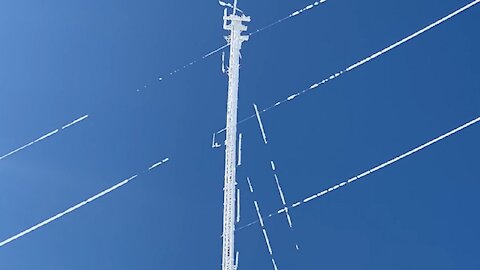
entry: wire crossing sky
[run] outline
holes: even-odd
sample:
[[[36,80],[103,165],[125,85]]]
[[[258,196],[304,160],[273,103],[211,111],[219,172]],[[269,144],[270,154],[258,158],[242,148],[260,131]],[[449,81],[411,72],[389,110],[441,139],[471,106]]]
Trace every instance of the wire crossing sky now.
[[[0,161],[18,152],[35,144],[56,134],[61,131],[74,125],[88,118],[88,114],[79,118],[64,126],[60,129],[56,129],[42,136],[37,139],[22,146],[0,157]],[[286,20],[300,15],[313,8],[318,6],[322,3],[326,2],[326,0],[321,0],[307,6],[292,13],[287,16],[272,23],[264,27],[257,29],[248,35],[251,36],[258,33],[268,29]],[[193,61],[181,67],[170,72],[167,76],[172,76],[183,69],[187,68],[193,65],[199,61],[207,58],[229,47],[229,43],[222,46],[204,55],[199,59]],[[166,77],[159,77],[158,80],[161,81]],[[142,91],[138,87],[137,92]],[[147,88],[147,85],[144,85],[144,88]]]
[[[349,179],[329,188],[310,196],[302,200],[292,204],[290,207],[286,208],[279,209],[278,211],[270,213],[266,218],[269,218],[287,211],[287,209],[295,208],[303,205],[311,201],[319,198],[333,191],[345,186],[371,174],[375,172],[385,168],[399,161],[420,151],[425,149],[434,144],[471,126],[479,122],[480,122],[480,117],[479,117],[466,123],[458,127],[423,144],[409,151],[402,154],[366,171]],[[258,220],[250,223],[237,229],[237,231],[243,229],[259,222]]]
[[[292,231],[293,233],[294,228],[293,224],[292,219],[289,213],[289,209],[287,203],[284,192],[281,186],[280,181],[277,174],[277,169],[275,164],[273,160],[271,161],[270,162],[271,166],[273,175],[276,183],[277,189],[279,193],[283,208],[289,227]],[[295,248],[298,252],[299,246],[298,242],[296,243],[295,244]]]
[[[330,76],[310,86],[310,87],[291,95],[285,99],[281,100],[270,106],[260,111],[259,113],[263,113],[291,101],[300,96],[325,84],[330,81],[334,80],[342,75],[355,69],[386,53],[415,38],[435,27],[452,18],[461,13],[474,6],[480,2],[480,0],[476,0],[451,13],[421,29],[410,35],[375,53],[370,56],[365,58]],[[251,119],[255,117],[255,113],[238,122],[240,124]],[[222,129],[218,131],[217,130],[217,134],[221,133],[225,131],[225,129]]]
[[[131,181],[137,178],[140,174],[136,174],[105,190],[77,204],[71,207],[66,210],[55,215],[27,229],[1,242],[0,243],[0,248],[30,233],[58,219],[70,213],[75,211],[84,206],[106,195],[127,184]],[[147,169],[149,170],[142,172],[144,173],[150,171],[159,166],[163,164],[169,160],[169,158],[166,158],[161,161],[154,164]]]
[[[88,115],[85,115],[65,125],[58,129],[56,129],[22,146],[0,157],[0,161],[25,149],[33,145],[50,137],[66,129],[71,127],[88,118]]]
[[[277,169],[274,161],[272,160],[271,159],[270,163],[272,171],[280,197],[283,207],[284,205],[285,215],[289,226],[293,231],[293,225],[291,217],[289,213],[289,211],[283,190],[280,183],[277,173]],[[253,104],[255,113],[256,115],[259,126],[262,136],[264,144],[267,146],[268,143],[266,134],[262,120],[257,107],[256,104]],[[298,251],[299,247],[297,243],[296,242],[295,246]]]
[[[278,191],[285,211],[287,220],[288,223],[290,228],[293,228],[293,226],[291,218],[289,214],[287,205],[284,193],[281,187],[280,182],[277,175],[276,171],[276,167],[274,161],[270,161],[272,169],[273,174],[275,179]]]
[[[263,221],[260,209],[257,201],[255,200],[254,199],[254,204],[256,212],[258,216],[261,227],[265,242],[267,246],[273,267],[275,270],[279,270],[278,269],[273,253],[271,246],[269,237]],[[251,181],[249,177],[247,177],[247,180],[250,190],[251,193],[254,194],[253,185],[252,187]]]
[[[262,136],[263,140],[265,145],[269,143],[268,142],[266,134],[264,128],[263,123],[260,116],[257,105],[255,104],[253,104],[255,112],[259,126]]]
[[[309,10],[314,8],[327,1],[328,0],[320,0],[322,1],[317,1],[303,8],[292,13],[287,16],[272,23],[268,25],[258,29],[249,34],[251,36],[268,29],[284,21],[296,16],[300,15]]]
[[[371,172],[376,167],[479,116],[480,99],[477,79],[480,39],[477,33],[480,4],[418,38],[365,62],[361,61],[474,0],[450,1],[408,1],[327,1],[296,15],[294,20],[285,20],[257,35],[250,32],[254,39],[243,59],[248,59],[239,84],[253,88],[240,96],[245,111],[238,120],[253,114],[255,102],[258,112],[242,128],[237,140],[239,177],[250,175],[256,192],[252,196],[246,183],[239,182],[237,194],[237,214],[236,248],[242,252],[241,269],[274,269],[254,203],[256,199],[278,269],[317,269],[320,261],[323,268],[360,268],[402,270],[413,264],[428,269],[480,269],[480,264],[469,251],[474,251],[480,219],[473,214],[480,198],[475,193],[480,187],[475,168],[478,159],[480,122],[435,146],[431,145],[399,162]],[[1,160],[2,172],[0,210],[3,214],[0,243],[17,235],[17,239],[0,246],[0,269],[30,270],[69,269],[167,269],[218,268],[220,259],[222,191],[221,152],[211,151],[205,143],[215,131],[211,147],[220,148],[225,138],[215,132],[225,124],[226,77],[220,71],[222,52],[228,60],[228,45],[211,57],[203,53],[227,43],[221,30],[221,7],[196,1],[128,1],[112,3],[67,1],[0,1],[0,32],[4,34],[0,65],[4,136],[14,136],[2,144],[0,156],[38,139],[42,141]],[[317,0],[293,2],[240,2],[239,6],[252,16],[251,32]],[[298,102],[263,114],[261,110],[350,66],[354,72],[331,84],[318,86]],[[160,82],[158,76],[204,55],[206,59]],[[39,122],[16,140],[15,131],[33,117]],[[182,164],[161,164],[162,153],[174,153]],[[297,110],[292,107],[309,103],[320,105]],[[301,69],[306,61],[315,63],[317,68]],[[71,186],[72,197],[62,193],[64,185]],[[253,227],[241,232],[241,226],[255,220]],[[78,142],[63,144],[64,134]],[[173,91],[153,91],[169,88],[184,79]],[[72,120],[88,113],[88,118],[76,123]],[[185,259],[184,246],[194,251]],[[129,202],[111,203],[120,196]],[[99,175],[110,180],[99,185]],[[261,118],[265,140],[257,122]],[[289,124],[287,129],[270,122]],[[104,218],[95,221],[92,211]],[[340,87],[351,91],[329,91]],[[294,250],[299,241],[301,251]]]
[[[297,10],[293,12],[287,16],[269,24],[254,31],[247,35],[252,36],[275,26],[283,22],[284,21],[303,14],[308,11],[314,8],[327,1],[328,0],[321,0],[313,3],[301,9]],[[194,65],[199,62],[219,52],[220,52],[229,47],[228,43],[215,49],[205,54],[201,57],[190,62],[165,74],[164,76],[159,76],[157,81],[162,81],[189,67]],[[137,92],[141,92],[141,88],[137,88]],[[148,87],[147,85],[142,86],[144,89]]]

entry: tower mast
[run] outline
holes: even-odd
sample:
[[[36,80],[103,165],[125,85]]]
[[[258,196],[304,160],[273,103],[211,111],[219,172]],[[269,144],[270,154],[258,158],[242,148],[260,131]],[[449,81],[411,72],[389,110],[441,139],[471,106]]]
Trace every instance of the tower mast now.
[[[224,29],[230,31],[230,35],[227,39],[230,45],[230,50],[228,76],[229,76],[227,104],[225,155],[224,197],[223,224],[223,241],[222,270],[236,270],[234,254],[234,238],[235,224],[236,176],[236,152],[237,120],[238,95],[240,51],[243,42],[248,40],[248,36],[241,36],[242,32],[246,31],[247,27],[241,23],[246,22],[250,22],[250,18],[242,14],[241,16],[237,15],[237,1],[235,1],[232,14],[228,15],[226,8],[224,14]]]

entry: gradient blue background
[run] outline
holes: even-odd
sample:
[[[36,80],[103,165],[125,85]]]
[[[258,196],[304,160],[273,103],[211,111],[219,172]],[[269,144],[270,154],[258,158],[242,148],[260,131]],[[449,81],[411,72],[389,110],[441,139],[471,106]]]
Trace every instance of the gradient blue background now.
[[[210,148],[212,132],[224,127],[227,77],[222,73],[218,54],[159,84],[155,79],[223,44],[222,10],[215,1],[51,1],[1,0],[0,5],[0,151],[1,155],[87,113],[89,120],[0,162],[0,237],[1,241],[136,173],[168,155],[172,161],[90,205],[0,249],[0,270],[60,269],[220,269],[223,186],[223,150]],[[251,176],[263,214],[276,210],[281,206],[268,160],[275,159],[288,202],[292,203],[357,174],[479,116],[480,6],[476,6],[424,35],[302,97],[262,115],[270,144],[264,146],[255,120],[239,126],[244,135],[243,165],[237,173],[242,195],[242,225],[255,219],[252,196],[247,193],[246,176]],[[480,129],[477,125],[352,185],[292,211],[295,232],[289,230],[284,216],[276,216],[266,222],[279,269],[480,269],[478,258],[480,236],[478,210]],[[244,45],[241,72],[239,118],[253,114],[253,102],[264,108],[368,56],[462,6],[470,1],[372,1],[330,0],[322,6],[257,35]],[[273,269],[258,224],[236,233],[241,269]],[[240,1],[240,7],[253,17],[248,29],[255,30],[314,1]],[[293,248],[298,241],[300,252]]]

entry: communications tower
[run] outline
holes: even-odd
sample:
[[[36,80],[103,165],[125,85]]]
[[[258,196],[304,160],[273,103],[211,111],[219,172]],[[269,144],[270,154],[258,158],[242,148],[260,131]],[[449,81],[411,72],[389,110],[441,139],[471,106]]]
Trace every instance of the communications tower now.
[[[235,270],[238,266],[233,262],[235,261],[234,242],[235,220],[236,186],[236,169],[237,119],[238,96],[240,51],[243,42],[248,40],[248,36],[242,36],[242,33],[248,29],[242,22],[250,22],[250,18],[243,14],[237,15],[237,0],[235,0],[232,14],[227,15],[227,8],[224,12],[224,29],[230,31],[230,35],[226,37],[227,41],[230,45],[229,65],[228,72],[229,79],[228,88],[227,106],[225,150],[225,165],[224,188],[223,232],[223,241],[222,270]]]

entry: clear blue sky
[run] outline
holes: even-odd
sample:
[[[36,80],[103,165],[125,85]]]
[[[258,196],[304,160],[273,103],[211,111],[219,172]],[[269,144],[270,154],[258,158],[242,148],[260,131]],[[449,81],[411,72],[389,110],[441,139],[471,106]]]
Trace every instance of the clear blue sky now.
[[[0,241],[35,224],[140,171],[167,156],[172,161],[90,205],[0,249],[0,269],[16,270],[97,269],[220,269],[223,186],[223,150],[210,148],[212,132],[224,127],[227,77],[221,73],[221,55],[213,56],[161,83],[155,79],[223,44],[222,11],[216,1],[66,1],[0,0],[0,155],[87,113],[91,118],[77,126],[0,162]],[[282,206],[268,163],[274,158],[288,202],[292,203],[357,174],[479,116],[480,6],[476,6],[424,35],[297,100],[262,115],[269,140],[266,148],[255,120],[239,126],[244,136],[243,165],[237,173],[242,195],[242,225],[255,219],[253,197],[247,194],[246,176],[250,176],[256,189],[256,196],[265,215]],[[478,213],[480,126],[474,126],[432,147],[345,188],[291,212],[296,230],[290,231],[284,216],[276,216],[266,222],[279,269],[479,269],[478,250],[480,220]],[[262,109],[366,57],[464,5],[470,1],[376,1],[328,0],[325,5],[256,35],[244,45],[241,72],[239,118],[253,114],[253,102]],[[272,269],[267,249],[258,224],[236,233],[241,269]],[[250,30],[256,30],[314,1],[271,1],[240,1],[239,6],[251,16]],[[299,242],[300,252],[295,251],[294,244]]]

